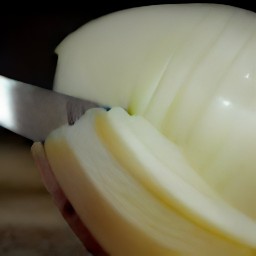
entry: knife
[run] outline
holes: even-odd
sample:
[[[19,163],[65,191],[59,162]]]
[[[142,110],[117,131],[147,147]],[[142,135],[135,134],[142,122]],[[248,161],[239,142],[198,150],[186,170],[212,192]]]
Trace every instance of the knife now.
[[[51,131],[67,123],[71,125],[78,119],[90,108],[101,106],[94,102],[77,98],[29,84],[2,76],[0,76],[0,126],[1,126],[32,141],[44,141]]]

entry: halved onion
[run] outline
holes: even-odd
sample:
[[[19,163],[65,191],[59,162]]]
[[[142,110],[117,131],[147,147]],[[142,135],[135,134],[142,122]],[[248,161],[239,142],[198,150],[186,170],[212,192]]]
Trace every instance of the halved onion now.
[[[52,133],[46,141],[45,148],[49,162],[58,182],[80,217],[105,250],[112,255],[255,255],[256,241],[256,205],[253,198],[256,193],[256,163],[254,159],[256,148],[256,116],[254,71],[256,62],[256,15],[252,12],[229,6],[210,4],[183,4],[179,5],[164,5],[135,8],[114,13],[90,22],[66,38],[57,49],[59,57],[54,90],[99,102],[113,108],[108,112],[100,108],[89,111],[72,127],[64,126]]]

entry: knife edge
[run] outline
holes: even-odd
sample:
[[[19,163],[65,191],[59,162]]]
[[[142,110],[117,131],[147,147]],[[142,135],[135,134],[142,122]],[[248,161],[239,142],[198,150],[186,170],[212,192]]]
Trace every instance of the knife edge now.
[[[59,127],[64,124],[72,124],[84,114],[88,109],[101,106],[98,103],[70,96],[19,81],[14,80],[0,75],[0,124],[1,126],[33,141],[44,141],[51,131]]]

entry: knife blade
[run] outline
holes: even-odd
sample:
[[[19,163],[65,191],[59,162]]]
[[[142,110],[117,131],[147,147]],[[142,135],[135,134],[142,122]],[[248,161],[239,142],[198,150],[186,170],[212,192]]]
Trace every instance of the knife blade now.
[[[82,115],[90,108],[101,106],[94,102],[77,98],[29,84],[2,76],[0,74],[0,126],[29,139],[33,141],[44,141],[51,131],[63,125],[68,123],[72,125]]]

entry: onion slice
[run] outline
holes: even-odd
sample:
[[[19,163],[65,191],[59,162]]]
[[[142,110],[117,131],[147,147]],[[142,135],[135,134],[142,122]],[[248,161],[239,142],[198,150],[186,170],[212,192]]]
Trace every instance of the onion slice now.
[[[106,256],[108,255],[101,247],[81,220],[74,209],[71,203],[67,198],[57,181],[53,172],[52,171],[46,156],[43,144],[39,142],[35,142],[32,146],[32,154],[35,161],[36,165],[40,172],[43,183],[47,190],[51,195],[55,204],[66,221],[75,234],[80,240],[85,247],[89,252],[93,253],[94,256]]]

